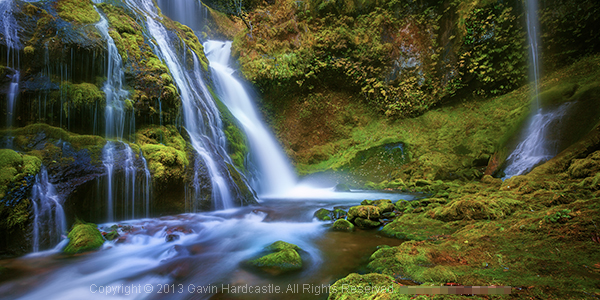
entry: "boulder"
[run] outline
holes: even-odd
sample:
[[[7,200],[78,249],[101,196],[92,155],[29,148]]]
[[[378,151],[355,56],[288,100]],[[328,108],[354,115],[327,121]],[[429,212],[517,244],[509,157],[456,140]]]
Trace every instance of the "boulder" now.
[[[72,230],[68,233],[69,242],[63,250],[64,253],[69,254],[75,254],[83,252],[96,250],[102,246],[104,242],[103,236],[102,235],[95,224],[91,223],[84,223],[78,220],[73,226]]]
[[[350,232],[354,230],[354,225],[350,222],[344,219],[339,219],[335,221],[332,226],[331,229],[335,231],[346,231]]]
[[[381,216],[380,210],[377,206],[369,205],[361,205],[359,206],[355,206],[350,208],[348,214],[348,220],[351,221],[358,217],[365,219],[376,220]]]

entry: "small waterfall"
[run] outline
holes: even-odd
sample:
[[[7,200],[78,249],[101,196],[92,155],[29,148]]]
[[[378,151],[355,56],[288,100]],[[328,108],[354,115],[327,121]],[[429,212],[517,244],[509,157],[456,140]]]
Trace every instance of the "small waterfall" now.
[[[538,36],[539,21],[537,15],[538,7],[537,0],[527,0],[527,12],[526,16],[527,22],[527,26],[528,40],[530,51],[529,55],[531,64],[530,67],[530,80],[533,80],[534,87],[535,109],[538,110],[540,109],[538,96],[539,95],[538,84],[540,74],[539,59],[539,34]]]
[[[144,174],[143,188],[141,189],[143,194],[144,206],[144,210],[145,216],[147,219],[150,215],[150,205],[152,186],[151,184],[152,182],[151,174],[148,168],[147,162],[141,150],[140,149],[140,154],[139,154],[143,164]],[[135,208],[134,206],[134,210],[135,212]]]
[[[119,140],[123,139],[127,123],[126,117],[134,118],[134,113],[127,117],[125,109],[125,100],[129,94],[126,90],[122,89],[122,85],[124,74],[122,70],[122,59],[114,42],[108,31],[108,22],[104,15],[96,9],[100,15],[101,19],[95,26],[107,42],[108,61],[107,64],[107,79],[104,85],[103,90],[106,96],[105,121],[105,136],[117,138]],[[134,128],[128,128],[127,135],[134,131]]]
[[[116,215],[115,208],[115,202],[118,198],[123,205],[123,216],[128,216],[135,217],[136,197],[136,191],[135,186],[137,169],[134,164],[135,162],[135,154],[129,146],[121,141],[124,137],[128,138],[130,134],[134,131],[134,113],[128,115],[125,108],[125,100],[129,94],[127,91],[122,88],[123,84],[124,73],[122,70],[122,59],[114,42],[108,31],[109,25],[105,16],[96,8],[95,9],[100,14],[101,20],[95,26],[107,42],[107,79],[104,85],[103,90],[106,96],[105,119],[105,138],[116,138],[118,142],[108,142],[103,149],[103,162],[107,171],[107,207],[108,221],[113,221]],[[125,177],[123,183],[123,187],[114,180],[117,180],[115,172],[119,169],[115,167],[118,147],[117,143],[121,143],[125,148],[124,153],[125,157],[119,161],[123,162],[122,169]],[[119,191],[122,191],[123,195],[116,196]]]
[[[16,70],[12,77],[8,92],[7,107],[7,128],[13,127],[13,118],[15,105],[19,90],[20,71]]]
[[[8,67],[16,69],[19,65],[19,54],[18,50],[22,47],[18,36],[19,26],[15,18],[13,13],[15,4],[13,0],[0,0],[0,24],[5,43],[7,47],[6,60]]]
[[[107,217],[108,215],[107,221],[112,223],[114,216],[114,191],[113,187],[114,167],[115,163],[114,154],[115,143],[109,141],[104,147],[102,151],[102,155],[103,163],[106,168],[107,172]]]
[[[151,186],[151,175],[145,159],[140,150],[139,159],[136,159],[135,153],[128,144],[123,142],[109,141],[103,149],[102,156],[103,163],[107,171],[105,194],[107,205],[107,221],[110,222],[122,219],[141,217],[150,215]],[[138,176],[138,170],[144,175]]]
[[[66,221],[63,207],[54,187],[48,180],[48,174],[46,168],[42,165],[42,169],[36,177],[35,183],[32,189],[32,201],[34,213],[33,230],[33,252],[37,252],[44,249],[50,249],[59,243],[63,239],[67,229]]]
[[[243,127],[250,143],[251,154],[255,160],[258,171],[258,180],[254,181],[259,185],[252,187],[262,194],[283,194],[295,186],[296,179],[290,164],[273,136],[262,122],[249,96],[241,84],[233,75],[234,71],[229,65],[231,42],[207,41],[204,45],[206,54],[213,72],[214,80],[219,97]]]
[[[566,109],[566,105],[554,110],[543,111],[540,106],[538,97],[539,93],[538,85],[540,69],[539,66],[539,37],[538,33],[539,23],[537,15],[537,0],[527,0],[527,14],[526,12],[530,65],[530,72],[529,76],[532,81],[534,86],[532,107],[535,114],[532,116],[525,133],[524,138],[517,146],[507,159],[507,166],[505,170],[505,178],[509,178],[516,175],[520,175],[530,171],[539,164],[551,158],[558,153],[549,148],[549,141],[546,139],[548,127],[562,118]]]
[[[524,174],[530,171],[536,166],[550,159],[558,154],[557,141],[550,140],[548,136],[550,132],[562,119],[568,112],[571,103],[565,103],[557,108],[544,111],[541,109],[531,118],[521,141],[507,159],[507,166],[505,170],[505,178],[509,178],[513,176]]]

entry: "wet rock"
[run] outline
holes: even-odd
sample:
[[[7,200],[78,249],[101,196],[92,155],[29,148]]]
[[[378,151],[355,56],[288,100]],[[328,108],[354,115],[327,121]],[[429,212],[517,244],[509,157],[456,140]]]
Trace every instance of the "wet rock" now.
[[[378,221],[368,219],[359,217],[358,217],[354,219],[354,224],[355,222],[356,226],[362,229],[368,229],[377,227],[381,225],[382,224]]]
[[[169,234],[165,237],[165,241],[168,242],[172,242],[180,239],[180,236],[176,234]]]
[[[332,226],[331,229],[335,231],[346,231],[350,232],[354,230],[354,225],[350,222],[344,219],[339,219],[335,221]]]
[[[332,212],[329,210],[322,208],[321,208],[314,213],[314,217],[321,221],[328,221],[332,220],[331,215]]]
[[[381,214],[380,210],[377,206],[369,205],[363,205],[359,206],[355,206],[350,208],[348,214],[348,220],[351,221],[358,217],[365,219],[375,220],[379,218]]]
[[[109,241],[115,240],[116,239],[120,236],[117,230],[115,229],[114,229],[109,232],[104,232],[102,233],[105,239]]]

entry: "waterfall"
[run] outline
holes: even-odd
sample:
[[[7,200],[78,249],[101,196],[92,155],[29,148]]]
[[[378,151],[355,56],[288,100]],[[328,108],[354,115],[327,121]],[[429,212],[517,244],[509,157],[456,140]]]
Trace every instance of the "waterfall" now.
[[[129,145],[123,142],[123,138],[128,138],[135,129],[134,113],[128,114],[125,108],[125,101],[129,94],[123,87],[124,73],[122,69],[122,59],[114,42],[108,31],[109,25],[105,16],[95,7],[101,18],[95,26],[107,42],[107,79],[103,86],[103,90],[106,96],[105,119],[105,137],[118,139],[107,142],[102,151],[103,163],[107,171],[107,209],[108,221],[113,221],[117,214],[115,207],[117,202],[122,203],[122,209],[119,215],[135,218],[136,214],[136,177],[137,169],[135,165],[135,154]],[[149,215],[149,199],[144,199],[143,210]],[[124,174],[124,180],[119,180],[116,171],[122,170]],[[144,158],[145,174],[149,172]],[[150,185],[146,182],[145,187]]]
[[[19,55],[18,51],[21,47],[21,44],[18,35],[19,26],[14,16],[13,9],[14,5],[14,1],[10,0],[0,0],[0,24],[5,43],[7,47],[6,60],[7,66],[13,68],[17,68],[19,64]]]
[[[32,201],[34,214],[33,229],[33,252],[39,252],[42,248],[49,249],[55,246],[63,239],[67,229],[66,221],[63,207],[54,187],[48,180],[48,174],[46,168],[42,165],[42,169],[36,177],[35,183],[32,189]]]
[[[234,71],[229,65],[231,42],[207,41],[204,45],[206,54],[213,72],[214,82],[221,100],[242,126],[248,138],[252,157],[255,161],[258,171],[255,189],[262,194],[282,194],[294,187],[296,179],[290,164],[274,137],[261,120],[250,97],[242,85],[233,75]]]
[[[539,38],[538,33],[539,23],[537,15],[537,0],[527,0],[527,15],[526,13],[529,49],[530,65],[530,78],[533,82],[533,102],[532,106],[534,114],[531,118],[526,129],[522,140],[517,146],[507,159],[507,166],[505,169],[505,178],[509,178],[516,175],[520,175],[530,171],[539,164],[551,158],[557,154],[549,145],[549,141],[546,139],[548,128],[563,117],[567,106],[564,105],[556,109],[543,111],[540,106],[538,97],[539,93],[538,87],[539,75],[540,71],[539,64]]]
[[[204,168],[208,172],[211,188],[211,196],[214,209],[225,209],[233,207],[232,191],[236,188],[227,165],[232,163],[225,149],[225,136],[222,130],[222,124],[219,111],[203,81],[201,67],[197,57],[193,53],[191,58],[194,65],[189,65],[189,59],[177,52],[173,45],[183,45],[183,52],[186,53],[185,44],[163,26],[159,21],[161,19],[151,1],[145,0],[128,0],[130,7],[146,16],[147,29],[156,42],[155,52],[166,64],[177,87],[182,103],[183,124],[190,138],[190,142],[196,153],[198,158],[195,163],[193,181],[190,186],[193,190],[191,194],[194,198],[189,201],[194,202],[199,200],[200,187],[204,185],[200,182]],[[196,207],[195,202],[189,207]]]
[[[13,124],[14,109],[19,89],[20,71],[16,70],[12,77],[8,92],[7,107],[7,129],[14,125]]]
[[[544,110],[539,109],[537,113],[531,118],[521,141],[507,159],[507,166],[505,170],[505,178],[509,178],[513,176],[524,174],[530,171],[536,166],[550,159],[559,153],[556,145],[557,141],[548,140],[548,135],[555,126],[567,113],[571,103],[565,103],[557,108]]]

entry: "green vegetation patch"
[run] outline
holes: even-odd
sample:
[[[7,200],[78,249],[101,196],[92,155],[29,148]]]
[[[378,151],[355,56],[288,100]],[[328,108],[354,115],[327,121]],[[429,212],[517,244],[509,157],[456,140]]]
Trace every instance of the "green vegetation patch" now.
[[[301,249],[296,245],[282,241],[278,241],[264,248],[267,251],[274,252],[253,260],[248,261],[249,265],[259,268],[264,271],[273,274],[278,275],[282,273],[299,270],[302,268],[302,259],[300,255],[297,251],[301,251]]]

